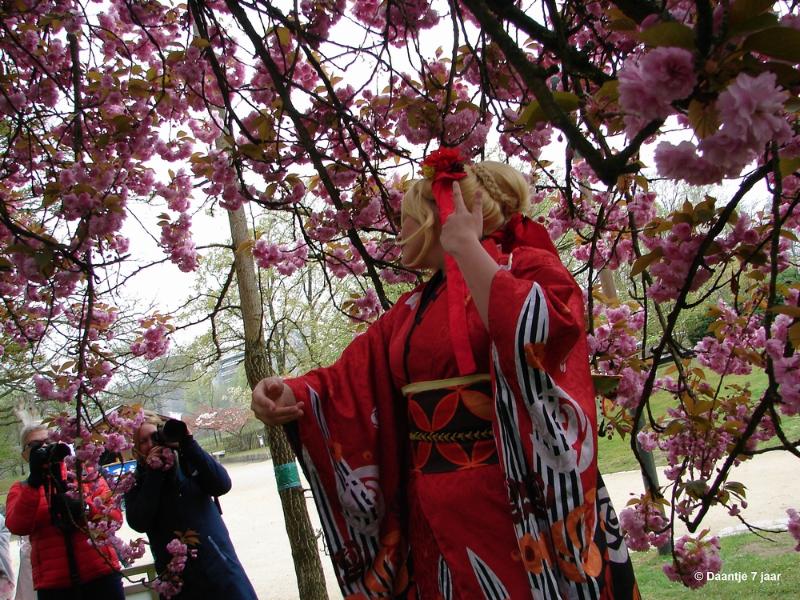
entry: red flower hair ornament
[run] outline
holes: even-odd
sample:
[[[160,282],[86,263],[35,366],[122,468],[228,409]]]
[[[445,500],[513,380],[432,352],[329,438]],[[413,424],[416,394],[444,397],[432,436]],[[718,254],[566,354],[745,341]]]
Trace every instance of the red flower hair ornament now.
[[[445,258],[445,270],[447,282],[449,328],[455,356],[460,374],[465,375],[475,373],[476,367],[468,334],[465,298],[467,294],[467,288],[459,268],[453,257],[448,254]],[[432,191],[439,214],[439,222],[443,225],[454,210],[453,187],[454,182],[466,177],[465,166],[466,160],[457,148],[441,147],[428,155],[422,162],[422,173],[424,178],[432,180]]]
[[[464,173],[464,165],[466,161],[458,148],[441,147],[430,153],[421,163],[423,178],[435,180],[439,174],[453,174]]]

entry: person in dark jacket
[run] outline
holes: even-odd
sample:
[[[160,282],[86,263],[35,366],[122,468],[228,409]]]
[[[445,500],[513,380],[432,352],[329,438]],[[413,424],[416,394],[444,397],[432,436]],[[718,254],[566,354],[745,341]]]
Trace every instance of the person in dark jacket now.
[[[256,600],[257,596],[237,556],[222,517],[217,498],[231,490],[231,481],[225,469],[195,442],[184,422],[171,419],[164,424],[157,415],[150,414],[134,436],[134,450],[138,460],[134,487],[124,495],[128,524],[135,530],[147,534],[157,570],[163,580],[171,578],[169,566],[174,556],[167,547],[175,548],[176,531],[183,534],[190,551],[183,570],[179,575],[181,581],[179,594],[171,597],[175,600]]]
[[[83,531],[82,523],[94,516],[93,499],[108,494],[108,487],[99,475],[90,482],[91,472],[85,474],[84,493],[89,509],[85,515],[79,504],[71,503],[60,489],[68,475],[62,460],[69,450],[66,446],[57,444],[47,445],[49,431],[43,425],[26,426],[21,435],[22,455],[30,463],[30,473],[27,481],[14,483],[9,491],[6,503],[6,525],[11,532],[20,535],[28,535],[30,539],[33,585],[39,600],[123,600],[124,594],[118,558],[110,546],[94,546]],[[121,512],[114,510],[111,516],[121,521]],[[53,509],[57,504],[65,508],[61,511]]]

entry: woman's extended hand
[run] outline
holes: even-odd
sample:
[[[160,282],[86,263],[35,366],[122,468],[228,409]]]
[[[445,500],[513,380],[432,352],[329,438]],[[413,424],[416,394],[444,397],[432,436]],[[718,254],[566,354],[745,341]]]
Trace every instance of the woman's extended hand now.
[[[476,193],[473,199],[473,206],[471,211],[466,208],[458,181],[453,183],[453,194],[454,210],[442,226],[440,236],[440,242],[446,253],[456,257],[465,250],[479,243],[483,232],[482,198],[480,192]]]
[[[295,420],[303,416],[303,403],[297,401],[290,387],[284,383],[280,377],[268,377],[260,381],[253,390],[252,395],[251,409],[259,420],[268,425],[281,425]]]

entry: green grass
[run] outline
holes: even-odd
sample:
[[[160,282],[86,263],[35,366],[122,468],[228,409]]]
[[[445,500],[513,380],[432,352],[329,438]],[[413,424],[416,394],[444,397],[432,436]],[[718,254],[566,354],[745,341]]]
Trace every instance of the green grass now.
[[[615,432],[611,440],[605,437],[600,438],[598,442],[598,462],[602,473],[612,473],[622,471],[638,469],[639,466],[630,448],[630,436],[623,438]],[[766,376],[761,370],[748,375],[730,375],[725,378],[725,385],[735,385],[742,386],[749,385],[753,398],[759,398],[766,389],[768,381]],[[651,408],[655,418],[664,415],[670,406],[674,406],[675,400],[671,395],[664,392],[658,392],[652,396]],[[782,419],[782,427],[788,439],[794,441],[800,439],[800,415]],[[657,466],[666,465],[665,455],[657,449],[654,453],[654,458]],[[706,370],[709,378],[709,383],[713,386],[718,384],[719,377],[710,370]],[[774,446],[779,442],[776,438],[767,445]],[[666,373],[661,371],[658,376],[662,376]],[[725,387],[721,393],[725,394]],[[765,447],[762,443],[759,447]]]
[[[730,575],[740,573],[747,576],[747,581],[711,581],[697,590],[691,590],[678,583],[670,582],[662,572],[662,567],[671,560],[671,556],[660,556],[655,550],[645,553],[632,553],[634,567],[642,598],[649,600],[675,600],[689,598],[708,600],[726,600],[733,599],[747,600],[800,598],[800,571],[798,567],[798,553],[793,550],[797,542],[786,532],[778,534],[767,534],[771,541],[764,540],[752,534],[743,534],[721,538],[720,554],[723,564],[720,573]],[[761,580],[762,573],[779,577],[778,581]]]

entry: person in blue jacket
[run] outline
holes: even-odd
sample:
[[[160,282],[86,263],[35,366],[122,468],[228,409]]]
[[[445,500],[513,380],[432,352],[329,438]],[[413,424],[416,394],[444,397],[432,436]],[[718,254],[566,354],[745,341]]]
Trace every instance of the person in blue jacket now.
[[[177,537],[176,532],[186,533],[190,552],[180,577],[179,592],[172,600],[256,600],[257,596],[237,556],[223,520],[217,498],[231,490],[231,480],[225,469],[194,440],[185,423],[172,419],[163,422],[156,414],[149,414],[134,437],[134,449],[137,459],[134,487],[124,495],[128,524],[135,530],[147,534],[158,573],[165,582],[171,579],[170,563],[174,556],[167,547]]]

